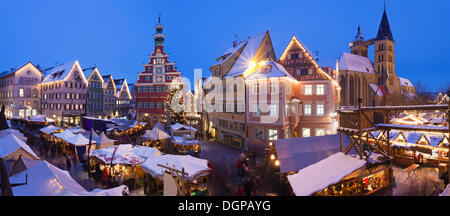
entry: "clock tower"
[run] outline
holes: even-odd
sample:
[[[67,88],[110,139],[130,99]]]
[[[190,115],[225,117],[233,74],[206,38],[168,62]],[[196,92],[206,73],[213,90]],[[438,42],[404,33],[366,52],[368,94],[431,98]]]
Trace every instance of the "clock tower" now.
[[[168,95],[168,89],[171,82],[182,74],[175,67],[175,63],[169,60],[169,55],[165,52],[164,45],[166,35],[163,33],[164,27],[161,23],[161,20],[159,16],[158,21],[155,27],[155,34],[153,35],[154,41],[154,49],[153,53],[149,55],[149,62],[144,65],[144,70],[138,74],[138,79],[136,83],[136,104],[137,120],[142,121],[149,121],[160,120],[162,115],[164,114],[164,103]]]

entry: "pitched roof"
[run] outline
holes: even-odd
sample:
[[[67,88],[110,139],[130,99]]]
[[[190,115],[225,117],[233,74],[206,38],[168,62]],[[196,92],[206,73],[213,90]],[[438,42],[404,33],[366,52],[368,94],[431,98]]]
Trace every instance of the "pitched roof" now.
[[[46,69],[42,72],[46,75],[45,76],[43,80],[42,83],[44,83],[62,80],[69,75],[70,72],[73,67],[77,61],[78,60],[73,60],[75,61],[68,62],[64,64]]]
[[[288,77],[294,79],[286,70],[284,67],[271,59],[265,62],[264,65],[258,66],[260,67],[256,69],[256,71],[246,77],[245,80],[262,79],[266,78],[281,77]]]
[[[339,61],[339,69],[342,70],[346,70],[359,72],[375,74],[372,62],[366,57],[358,55],[347,53],[344,52],[341,57]]]
[[[377,35],[376,40],[381,40],[388,39],[392,41],[394,41],[390,27],[390,26],[386,13],[386,11],[384,10],[381,22],[380,23],[379,29]]]
[[[399,77],[398,76],[400,83],[400,85],[405,86],[414,87],[414,86],[411,81],[405,78]]]
[[[258,50],[261,45],[263,40],[268,32],[263,32],[248,38],[243,46],[245,46],[242,51],[235,63],[234,63],[232,67],[225,77],[226,78],[239,76],[243,74],[247,69],[249,66],[249,61],[251,61],[255,56]]]

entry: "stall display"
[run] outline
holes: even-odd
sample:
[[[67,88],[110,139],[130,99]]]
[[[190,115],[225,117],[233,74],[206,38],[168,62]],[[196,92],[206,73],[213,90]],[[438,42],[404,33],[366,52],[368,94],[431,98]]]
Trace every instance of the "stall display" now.
[[[175,145],[176,152],[179,154],[186,155],[198,156],[200,152],[200,149],[199,140],[195,139],[193,139],[193,137],[189,135],[184,135],[183,137],[175,136],[173,137],[173,141]]]

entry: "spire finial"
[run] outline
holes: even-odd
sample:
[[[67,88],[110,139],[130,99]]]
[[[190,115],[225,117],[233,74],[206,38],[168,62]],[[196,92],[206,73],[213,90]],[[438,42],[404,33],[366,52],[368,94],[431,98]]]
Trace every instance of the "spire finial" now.
[[[161,13],[159,13],[158,22],[160,25],[161,21],[160,23],[161,19]]]
[[[386,0],[384,0],[384,10],[386,10]]]

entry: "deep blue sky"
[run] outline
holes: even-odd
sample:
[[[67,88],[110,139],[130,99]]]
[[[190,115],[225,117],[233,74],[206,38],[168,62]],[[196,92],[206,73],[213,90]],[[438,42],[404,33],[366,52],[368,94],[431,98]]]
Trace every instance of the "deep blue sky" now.
[[[92,1],[82,0],[73,1],[47,0],[1,0],[0,5],[0,72],[15,66],[19,67],[29,61],[46,67],[78,59],[82,67],[97,65],[102,73],[125,78],[134,83],[138,72],[142,70],[142,64],[148,61],[148,56],[153,50],[153,34],[158,15],[161,11],[166,35],[166,49],[182,74],[193,80],[193,68],[203,68],[204,76],[209,75],[208,67],[214,63],[217,56],[232,46],[235,34],[243,39],[269,29],[277,57],[281,55],[292,35],[296,35],[310,50],[319,50],[319,57],[338,58],[344,52],[349,52],[348,44],[355,36],[358,22],[361,26],[363,36],[368,39],[376,36],[383,10],[383,0],[363,1],[359,0],[331,1],[318,0],[298,1],[207,1],[201,1],[97,0]],[[449,81],[450,37],[450,0],[412,1],[387,0],[387,12],[396,45],[396,71],[399,76],[409,78],[414,84],[420,79],[430,90],[437,90]]]

